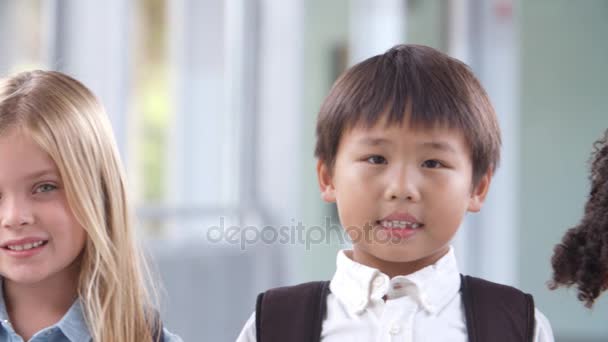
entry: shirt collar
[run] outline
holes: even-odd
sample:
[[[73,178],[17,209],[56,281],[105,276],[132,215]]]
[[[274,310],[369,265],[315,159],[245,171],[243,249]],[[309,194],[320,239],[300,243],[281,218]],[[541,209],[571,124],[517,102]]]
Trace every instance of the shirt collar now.
[[[448,252],[434,264],[426,267],[412,274],[391,278],[378,270],[353,261],[348,255],[349,251],[341,250],[337,256],[337,270],[330,284],[330,291],[351,311],[357,314],[361,313],[373,302],[382,302],[385,295],[388,299],[398,298],[404,296],[410,296],[425,310],[432,314],[439,312],[446,306],[459,291],[460,287],[460,276],[453,249],[451,246]]]
[[[70,341],[89,341],[91,338],[86,320],[85,319],[82,306],[80,299],[76,299],[68,311],[58,323],[56,324],[62,331]]]
[[[59,328],[64,335],[71,341],[75,342],[80,341],[90,341],[91,338],[86,321],[84,317],[83,310],[80,299],[76,299],[70,308],[58,323],[48,328]],[[3,289],[3,278],[0,276],[0,319],[3,326],[10,326],[10,322],[5,303]]]
[[[4,298],[3,287],[3,279],[4,278],[0,277],[0,319],[2,322],[2,324],[8,324],[9,320],[8,322],[9,317],[7,311]]]

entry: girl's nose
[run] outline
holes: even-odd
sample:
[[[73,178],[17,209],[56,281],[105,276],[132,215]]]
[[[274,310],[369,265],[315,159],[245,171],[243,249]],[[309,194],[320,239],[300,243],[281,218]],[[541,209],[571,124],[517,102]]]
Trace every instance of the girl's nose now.
[[[16,198],[4,198],[0,203],[0,224],[2,228],[19,228],[33,223],[34,217],[30,205],[24,200],[20,200]]]

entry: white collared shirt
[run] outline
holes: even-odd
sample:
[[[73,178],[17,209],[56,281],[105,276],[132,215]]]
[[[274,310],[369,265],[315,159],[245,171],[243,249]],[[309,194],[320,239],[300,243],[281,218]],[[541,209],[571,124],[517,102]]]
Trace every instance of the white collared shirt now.
[[[409,275],[390,278],[378,270],[358,263],[350,259],[344,250],[339,252],[337,258],[337,270],[330,284],[331,291],[327,299],[327,315],[322,326],[321,341],[326,342],[349,341],[392,341],[433,342],[440,341],[467,342],[467,332],[464,309],[460,293],[460,275],[452,247],[449,252],[436,263]],[[553,342],[554,340],[549,322],[539,310],[535,309],[536,328],[534,342]],[[236,342],[256,342],[255,312],[246,323]]]

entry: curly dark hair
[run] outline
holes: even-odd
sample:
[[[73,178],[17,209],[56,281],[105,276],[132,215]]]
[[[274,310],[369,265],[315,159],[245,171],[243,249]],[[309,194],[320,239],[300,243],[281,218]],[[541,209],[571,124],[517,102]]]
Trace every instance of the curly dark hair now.
[[[594,143],[594,151],[591,156],[591,173],[589,177],[591,184],[591,190],[585,208],[583,217],[580,223],[567,231],[560,244],[556,245],[552,259],[553,274],[552,279],[549,283],[549,288],[553,290],[560,286],[576,286],[578,290],[578,299],[583,302],[587,308],[591,308],[599,295],[608,288],[608,129],[602,138]]]

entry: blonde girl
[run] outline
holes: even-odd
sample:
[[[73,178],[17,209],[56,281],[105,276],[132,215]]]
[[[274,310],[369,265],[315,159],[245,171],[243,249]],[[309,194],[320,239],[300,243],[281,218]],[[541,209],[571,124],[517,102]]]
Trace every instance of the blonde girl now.
[[[91,91],[78,81],[59,72],[45,71],[23,72],[0,81],[0,281],[0,341],[98,341],[103,342],[180,341],[178,337],[164,330],[149,292],[148,274],[140,256],[130,218],[123,171],[109,121],[103,107]]]

